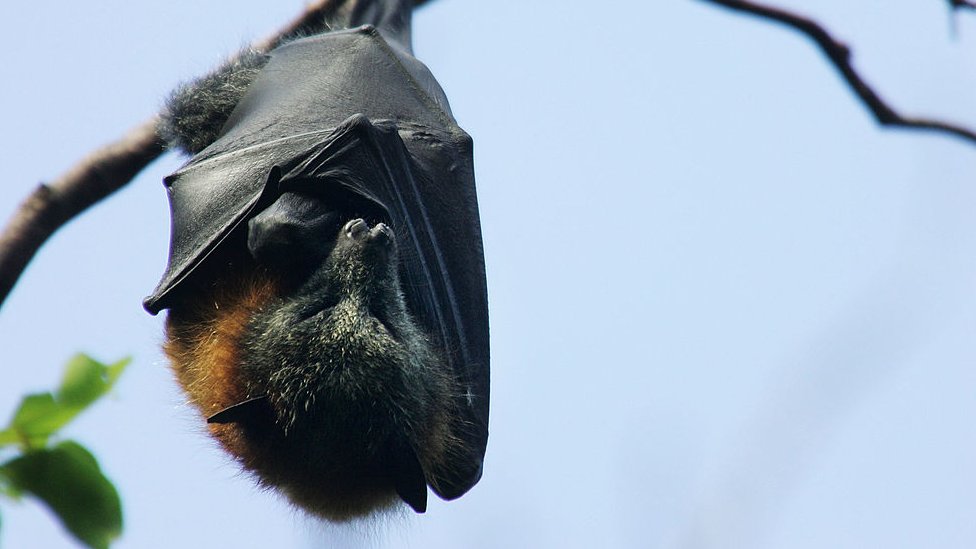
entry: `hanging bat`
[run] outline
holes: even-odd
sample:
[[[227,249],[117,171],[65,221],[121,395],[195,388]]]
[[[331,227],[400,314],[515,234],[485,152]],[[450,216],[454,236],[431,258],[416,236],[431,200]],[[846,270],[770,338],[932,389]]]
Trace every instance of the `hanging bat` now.
[[[444,499],[458,498],[480,480],[487,437],[489,382],[487,294],[470,137],[456,124],[444,93],[427,68],[413,56],[410,43],[411,0],[352,1],[343,18],[324,21],[320,33],[289,41],[265,55],[252,52],[179,90],[171,97],[163,130],[170,142],[194,156],[165,182],[173,215],[169,261],[158,287],[143,303],[152,314],[168,308],[166,349],[177,378],[221,445],[264,485],[282,490],[294,503],[321,517],[342,521],[394,506],[398,497],[418,512],[426,510],[427,486]]]

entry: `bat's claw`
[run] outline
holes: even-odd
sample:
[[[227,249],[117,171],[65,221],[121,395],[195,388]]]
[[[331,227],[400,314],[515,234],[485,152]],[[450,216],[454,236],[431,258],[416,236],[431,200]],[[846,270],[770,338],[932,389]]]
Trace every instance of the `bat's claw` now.
[[[238,403],[223,409],[207,418],[207,423],[216,424],[237,423],[239,422],[244,423],[256,421],[270,410],[268,398],[265,394],[258,397],[250,398]]]
[[[355,241],[361,241],[366,244],[385,246],[391,244],[394,240],[394,234],[391,228],[384,223],[378,223],[372,229],[361,217],[348,222],[343,228],[342,234]]]
[[[370,239],[382,244],[388,244],[394,240],[394,235],[392,229],[384,223],[378,223],[370,232]]]
[[[355,240],[361,240],[369,230],[368,224],[361,218],[357,218],[347,222],[343,228],[343,232],[346,236]]]

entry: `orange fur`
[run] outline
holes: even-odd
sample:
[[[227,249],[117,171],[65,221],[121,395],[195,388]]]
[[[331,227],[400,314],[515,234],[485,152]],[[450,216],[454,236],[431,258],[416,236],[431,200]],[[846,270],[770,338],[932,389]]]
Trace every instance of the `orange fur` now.
[[[179,383],[204,418],[246,399],[239,368],[240,341],[249,320],[255,312],[277,295],[277,284],[265,276],[255,275],[249,278],[214,283],[215,290],[198,302],[204,304],[194,307],[173,307],[168,316],[166,324],[166,341],[163,348]],[[209,424],[210,433],[232,454],[241,456],[245,449],[240,434],[233,424]]]
[[[257,274],[248,277],[218,281],[197,306],[174,306],[167,316],[164,349],[178,382],[189,397],[190,403],[206,418],[251,396],[246,394],[240,370],[240,356],[241,340],[248,323],[254,314],[279,294],[278,284],[266,276]],[[359,478],[337,483],[335,478],[322,478],[313,464],[307,462],[300,456],[275,455],[275,449],[250,436],[236,423],[208,424],[211,435],[249,471],[256,473],[262,485],[282,488],[296,504],[314,513],[334,521],[342,522],[362,517],[374,512],[391,508],[398,499],[386,479],[377,478],[375,483]],[[295,483],[295,477],[303,478],[303,482]]]

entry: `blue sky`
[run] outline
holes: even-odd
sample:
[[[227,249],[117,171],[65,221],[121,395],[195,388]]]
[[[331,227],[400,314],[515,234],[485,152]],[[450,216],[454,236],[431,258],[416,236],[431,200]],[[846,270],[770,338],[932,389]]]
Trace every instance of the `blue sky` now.
[[[976,180],[976,147],[946,137],[878,129],[809,42],[789,32],[694,1],[611,0],[588,10],[552,0],[482,2],[438,0],[415,16],[415,50],[443,84],[461,125],[473,136],[489,282],[492,336],[492,431],[483,481],[458,502],[432,501],[426,516],[403,514],[372,525],[335,528],[306,519],[273,494],[258,490],[212,444],[174,385],[160,352],[161,320],[143,313],[139,300],[152,290],[165,264],[169,222],[161,178],[181,164],[175,154],[157,161],[128,188],[66,227],[41,251],[0,313],[0,414],[12,409],[22,393],[54,386],[65,359],[80,350],[109,361],[128,354],[135,359],[114,395],[70,427],[69,435],[92,448],[124,497],[127,530],[118,547],[575,547],[748,548],[972,547],[976,542]],[[5,167],[0,212],[4,219],[39,180],[54,178],[87,152],[152,114],[175,82],[199,74],[236,48],[275,29],[300,9],[302,2],[105,2],[97,4],[0,6],[0,50],[8,52],[0,100],[0,159]],[[943,2],[825,1],[803,7],[852,45],[857,66],[896,105],[907,111],[976,124],[976,17],[963,15],[953,40]],[[5,548],[74,546],[38,505],[0,506]]]

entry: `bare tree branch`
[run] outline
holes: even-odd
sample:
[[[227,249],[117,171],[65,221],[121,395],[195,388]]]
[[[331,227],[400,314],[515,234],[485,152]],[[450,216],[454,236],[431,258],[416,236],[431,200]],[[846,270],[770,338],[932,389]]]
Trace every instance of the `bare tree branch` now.
[[[59,228],[80,213],[122,187],[165,149],[156,135],[157,118],[153,117],[132,130],[120,139],[93,152],[51,184],[41,183],[21,204],[0,236],[0,303],[5,299],[21,274],[42,244]]]
[[[870,111],[881,125],[911,129],[935,131],[954,136],[976,145],[976,132],[962,126],[933,119],[903,116],[893,108],[860,76],[851,63],[851,53],[848,47],[834,38],[818,23],[810,19],[785,10],[742,0],[702,0],[707,2],[783,24],[806,35],[818,45],[849,86]],[[970,2],[963,0],[947,0],[956,5],[969,7]]]
[[[968,0],[947,0],[949,5],[952,10],[958,10],[963,9],[976,10],[976,2]]]
[[[946,0],[949,7],[950,23],[950,27],[951,33],[954,38],[958,36],[958,19],[957,15],[959,11],[966,10],[971,10],[976,11],[976,2],[969,0]]]
[[[79,214],[127,184],[144,168],[164,152],[164,145],[157,136],[158,115],[154,115],[114,142],[94,151],[50,184],[40,184],[17,209],[0,236],[0,306],[4,302],[23,271],[39,249],[55,231]],[[254,44],[253,48],[259,51],[268,51],[285,39],[321,25],[322,19],[330,19],[352,9],[357,0],[317,0],[306,8],[302,14],[271,36]],[[426,0],[419,0],[417,6]]]

